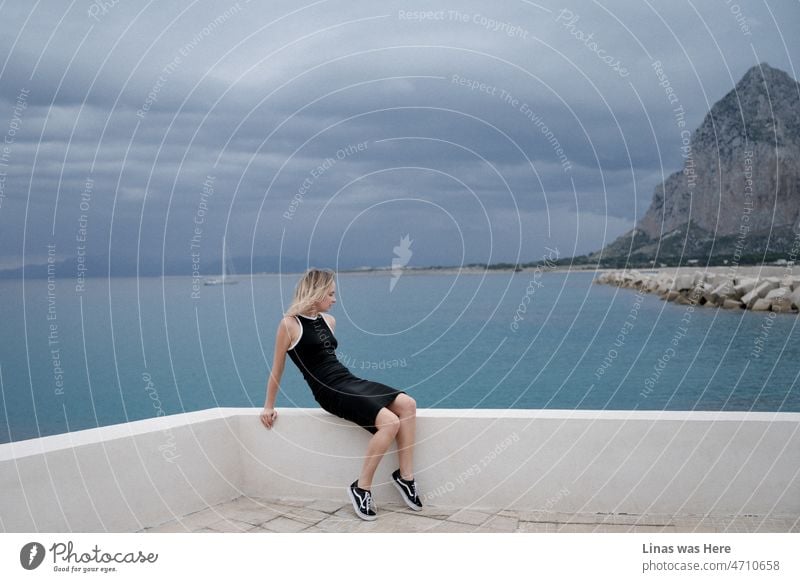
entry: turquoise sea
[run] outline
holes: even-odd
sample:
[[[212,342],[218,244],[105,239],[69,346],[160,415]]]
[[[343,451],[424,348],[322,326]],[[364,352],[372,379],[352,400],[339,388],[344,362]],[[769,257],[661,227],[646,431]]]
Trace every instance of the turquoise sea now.
[[[403,274],[392,287],[392,273],[337,275],[336,333],[339,359],[357,375],[402,388],[415,397],[420,407],[446,408],[611,409],[619,410],[800,411],[800,343],[796,316],[680,306],[629,290],[593,284],[594,272]],[[0,443],[206,408],[263,406],[268,370],[272,363],[276,325],[290,301],[299,274],[240,277],[238,285],[202,286],[193,298],[192,277],[87,279],[82,291],[71,278],[0,281],[0,334]],[[287,356],[278,407],[317,407],[299,372]]]

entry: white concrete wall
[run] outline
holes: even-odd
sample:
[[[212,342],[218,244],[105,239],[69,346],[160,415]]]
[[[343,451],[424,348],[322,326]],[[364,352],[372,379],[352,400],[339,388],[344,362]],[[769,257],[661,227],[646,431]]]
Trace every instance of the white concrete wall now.
[[[238,454],[236,414],[228,409],[214,409],[198,412],[158,418],[0,445],[0,529],[10,532],[33,531],[135,531],[240,495],[238,485],[241,479],[241,467]]]
[[[647,514],[800,516],[800,414],[671,412],[447,410],[432,409],[418,411],[415,468],[420,490],[429,505],[551,511]],[[266,497],[333,497],[345,500],[345,487],[357,477],[370,433],[318,409],[280,409],[276,428],[267,431],[259,422],[257,409],[215,409],[0,445],[0,527],[5,531],[134,531],[243,495]],[[388,479],[398,460],[394,447],[381,464],[373,486],[377,503],[398,498]]]
[[[446,506],[521,509],[566,512],[800,516],[800,414],[676,412],[445,410],[419,410],[415,467],[418,485],[427,503]],[[244,464],[242,488],[250,495],[267,496],[343,496],[344,487],[357,477],[369,435],[365,430],[317,410],[283,410],[273,432],[262,428],[256,414],[243,414],[239,419]],[[398,498],[389,481],[391,472],[398,466],[394,447],[380,466],[373,487],[376,501]]]

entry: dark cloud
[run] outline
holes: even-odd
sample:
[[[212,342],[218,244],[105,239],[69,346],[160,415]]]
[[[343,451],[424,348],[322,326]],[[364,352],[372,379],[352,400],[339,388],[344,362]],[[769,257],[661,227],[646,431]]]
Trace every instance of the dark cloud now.
[[[14,129],[0,210],[0,266],[41,261],[46,243],[56,241],[64,258],[75,254],[75,233],[82,213],[87,215],[92,254],[173,264],[185,259],[198,211],[202,209],[206,259],[218,257],[224,231],[235,255],[278,256],[281,240],[286,258],[347,266],[389,263],[398,238],[407,232],[419,241],[414,258],[421,265],[465,262],[538,259],[547,243],[565,253],[593,251],[631,227],[648,207],[654,186],[680,166],[680,138],[672,110],[651,63],[659,59],[692,127],[757,62],[766,61],[793,74],[799,44],[788,28],[800,16],[798,5],[670,3],[579,2],[567,7],[549,3],[459,3],[461,7],[403,2],[318,2],[305,7],[289,2],[172,2],[155,6],[143,2],[82,3],[71,8],[54,1],[30,5],[16,3],[2,8],[0,47],[7,58],[0,73],[0,133]],[[88,212],[80,209],[88,178],[93,184]],[[210,176],[214,195],[203,193]],[[14,110],[23,95],[24,110]],[[419,10],[434,11],[421,20]]]

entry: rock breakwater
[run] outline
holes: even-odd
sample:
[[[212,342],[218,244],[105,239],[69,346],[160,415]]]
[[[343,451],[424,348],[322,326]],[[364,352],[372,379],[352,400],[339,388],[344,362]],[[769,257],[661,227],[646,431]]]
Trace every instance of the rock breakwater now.
[[[651,272],[630,270],[604,272],[594,279],[595,283],[642,290],[659,295],[662,299],[678,303],[730,309],[748,309],[754,311],[771,311],[785,313],[798,313],[800,309],[800,276],[794,276],[788,273],[782,276],[741,276],[703,271],[679,272],[674,275],[663,272]]]

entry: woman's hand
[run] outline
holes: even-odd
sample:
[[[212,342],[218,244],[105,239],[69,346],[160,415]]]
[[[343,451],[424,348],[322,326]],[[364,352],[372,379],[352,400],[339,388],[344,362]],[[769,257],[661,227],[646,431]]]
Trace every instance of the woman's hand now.
[[[264,407],[260,415],[260,419],[262,423],[266,428],[271,429],[277,417],[277,411],[273,408],[268,407]]]

